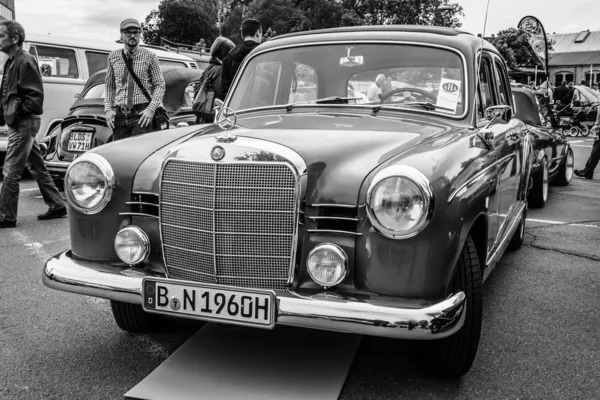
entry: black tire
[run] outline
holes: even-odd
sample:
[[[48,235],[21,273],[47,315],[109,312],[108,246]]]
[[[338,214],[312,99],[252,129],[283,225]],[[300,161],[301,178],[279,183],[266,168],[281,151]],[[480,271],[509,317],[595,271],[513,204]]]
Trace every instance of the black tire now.
[[[554,179],[552,183],[556,185],[565,186],[569,185],[571,181],[573,176],[574,162],[574,153],[570,147],[569,149],[561,166],[560,166],[558,175]]]
[[[546,156],[540,161],[540,166],[536,174],[533,179],[533,185],[528,194],[528,201],[529,205],[533,208],[543,208],[547,201],[549,188],[548,169],[548,162]]]
[[[580,131],[581,136],[585,137],[589,136],[590,132],[589,128],[586,126],[584,126]]]
[[[459,378],[469,372],[475,360],[479,345],[482,323],[482,274],[478,255],[472,238],[468,236],[457,264],[452,286],[452,293],[462,291],[466,294],[466,313],[464,325],[459,331],[449,337],[431,342],[422,343],[426,346],[427,354],[425,361],[425,366],[429,373],[433,375],[448,378]]]
[[[115,321],[120,329],[132,333],[148,333],[155,332],[160,326],[163,319],[160,315],[146,313],[140,305],[120,302],[116,301],[111,301],[111,308]]]
[[[521,248],[524,242],[526,222],[527,212],[527,208],[524,209],[522,216],[521,221],[509,243],[506,249],[510,251],[515,251]]]

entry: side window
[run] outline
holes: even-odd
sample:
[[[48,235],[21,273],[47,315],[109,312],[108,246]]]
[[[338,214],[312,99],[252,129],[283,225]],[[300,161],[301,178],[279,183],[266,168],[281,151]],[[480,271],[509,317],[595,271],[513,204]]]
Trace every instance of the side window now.
[[[37,49],[39,60],[39,65],[42,76],[48,77],[67,78],[79,78],[80,74],[78,68],[74,51],[70,49],[61,48],[42,45],[37,45]]]
[[[491,61],[488,57],[484,57],[481,63],[481,67],[479,73],[479,77],[478,104],[479,102],[478,111],[479,119],[483,119],[485,114],[484,112],[486,108],[494,105],[493,92],[493,87],[491,65]]]
[[[495,75],[495,79],[497,83],[498,93],[498,105],[506,105],[511,106],[510,95],[510,90],[508,82],[504,73],[504,68],[497,60],[494,64],[495,66],[494,71]]]
[[[89,73],[89,77],[99,71],[107,68],[108,53],[95,52],[91,51],[87,51],[85,52]]]
[[[292,80],[288,102],[290,103],[316,100],[318,93],[318,75],[316,71],[313,67],[295,62],[295,68]]]
[[[242,90],[244,94],[240,102],[239,108],[250,108],[271,106],[276,104],[276,98],[281,74],[282,64],[278,61],[267,61],[257,63],[253,74],[247,71],[244,75],[252,78],[247,81],[241,81],[237,90]]]

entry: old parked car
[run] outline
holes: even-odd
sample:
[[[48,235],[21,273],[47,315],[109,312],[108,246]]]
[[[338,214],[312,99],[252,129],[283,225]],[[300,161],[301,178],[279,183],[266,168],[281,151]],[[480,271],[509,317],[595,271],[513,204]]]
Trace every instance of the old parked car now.
[[[456,378],[468,372],[476,356],[482,325],[482,286],[507,248],[518,249],[523,241],[527,210],[526,198],[533,151],[524,123],[516,118],[506,65],[496,49],[481,38],[449,28],[417,26],[370,26],[286,34],[259,45],[244,61],[213,125],[193,126],[128,139],[90,150],[73,161],[64,180],[71,230],[71,248],[48,260],[43,271],[43,284],[54,289],[110,299],[115,322],[127,332],[144,332],[158,328],[161,317],[172,316],[271,329],[278,324],[414,340],[425,345],[421,359],[432,373]],[[348,96],[350,90],[379,95],[374,79],[381,74],[407,84],[370,101],[361,96]],[[312,100],[291,103],[300,79]]]
[[[70,108],[69,114],[61,123],[53,129],[49,135],[40,141],[40,145],[43,151],[46,165],[51,175],[59,187],[63,186],[62,181],[68,167],[72,161],[87,151],[112,141],[113,137],[112,129],[107,126],[104,114],[105,82],[106,68],[94,74],[86,83],[81,95]],[[195,124],[196,118],[191,109],[193,90],[192,84],[199,79],[202,74],[202,70],[169,66],[161,66],[161,70],[165,79],[166,91],[163,100],[163,105],[169,114],[171,127],[190,125]]]
[[[531,176],[533,180],[528,196],[528,203],[530,207],[540,208],[544,207],[548,198],[550,183],[566,187],[571,181],[574,168],[574,152],[552,113],[543,109],[533,90],[512,88],[516,106],[516,116],[528,126],[533,141],[534,155]]]

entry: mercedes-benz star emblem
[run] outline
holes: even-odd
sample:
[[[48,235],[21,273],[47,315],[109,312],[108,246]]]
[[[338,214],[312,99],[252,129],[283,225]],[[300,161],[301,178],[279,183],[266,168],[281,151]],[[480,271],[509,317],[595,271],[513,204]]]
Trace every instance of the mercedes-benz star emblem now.
[[[225,150],[220,146],[216,146],[212,149],[211,154],[211,158],[215,161],[219,161],[223,159],[225,155]]]
[[[237,122],[237,116],[233,110],[229,108],[224,108],[219,111],[217,116],[218,126],[226,131],[234,128]]]

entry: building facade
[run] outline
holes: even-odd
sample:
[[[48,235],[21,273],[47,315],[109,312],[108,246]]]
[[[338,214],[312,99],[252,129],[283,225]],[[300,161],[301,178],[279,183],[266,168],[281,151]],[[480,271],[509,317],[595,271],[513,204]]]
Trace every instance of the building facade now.
[[[549,35],[549,39],[554,40],[553,49],[549,55],[549,68],[550,80],[554,85],[559,86],[562,81],[573,82],[578,84],[584,79],[587,85],[600,82],[600,31],[587,31],[575,33],[555,34]]]
[[[0,0],[0,20],[11,19],[15,19],[15,0]]]

